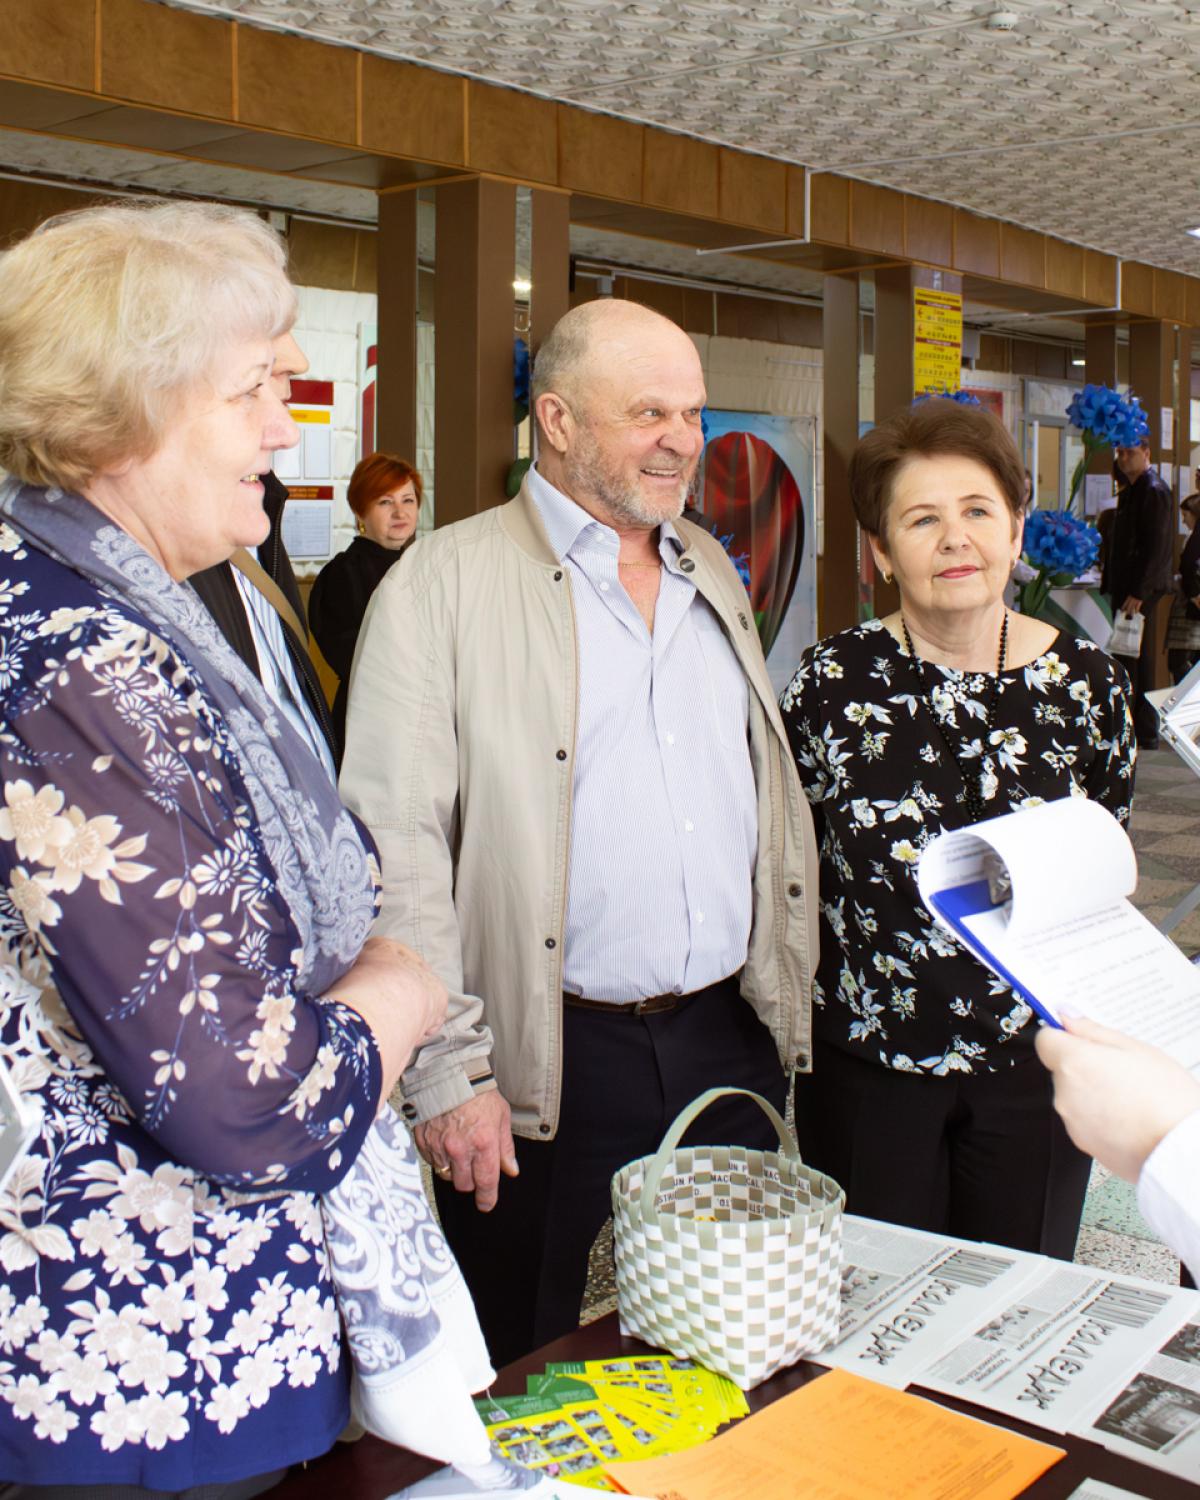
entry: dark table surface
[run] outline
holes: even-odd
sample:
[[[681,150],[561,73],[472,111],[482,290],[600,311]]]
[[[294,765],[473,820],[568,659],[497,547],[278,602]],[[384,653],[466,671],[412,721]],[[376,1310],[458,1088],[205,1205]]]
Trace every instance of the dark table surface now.
[[[356,1442],[338,1445],[326,1456],[292,1470],[282,1482],[267,1493],[274,1500],[381,1500],[443,1466],[368,1436]],[[1086,1478],[1099,1479],[1151,1500],[1198,1500],[1200,1486],[1125,1459],[1083,1440],[1059,1436],[951,1398],[923,1392],[941,1404],[1066,1450],[1066,1456],[1023,1493],[1038,1500],[1065,1500]],[[620,1357],[651,1352],[640,1341],[620,1336],[616,1314],[610,1314],[500,1370],[492,1390],[499,1395],[525,1392],[525,1375],[540,1372],[548,1362]],[[752,1412],[825,1373],[821,1367],[802,1361],[747,1394]],[[579,1488],[579,1496],[602,1493]]]

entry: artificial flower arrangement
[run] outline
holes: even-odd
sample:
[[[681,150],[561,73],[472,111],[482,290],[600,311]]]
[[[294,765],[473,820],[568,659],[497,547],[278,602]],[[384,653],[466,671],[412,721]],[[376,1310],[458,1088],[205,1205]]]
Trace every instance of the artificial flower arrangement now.
[[[1104,384],[1087,384],[1073,396],[1065,414],[1082,436],[1084,451],[1072,475],[1069,495],[1065,505],[1059,510],[1035,510],[1026,519],[1023,561],[1036,572],[1034,577],[1022,585],[1018,594],[1021,613],[1037,616],[1043,613],[1051,590],[1068,585],[1094,565],[1100,549],[1100,533],[1076,514],[1076,502],[1093,456],[1107,449],[1137,445],[1149,435],[1146,413],[1135,396],[1124,396]]]

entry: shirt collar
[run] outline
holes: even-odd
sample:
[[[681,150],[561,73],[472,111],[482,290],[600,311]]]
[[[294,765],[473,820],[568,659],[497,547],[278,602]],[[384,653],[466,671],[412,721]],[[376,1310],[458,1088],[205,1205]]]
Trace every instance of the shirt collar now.
[[[526,481],[555,555],[561,563],[578,545],[585,532],[589,533],[588,540],[601,549],[616,554],[619,548],[619,539],[615,531],[598,520],[545,478],[533,464],[527,472]],[[659,529],[661,552],[663,539],[673,543],[668,552],[671,563],[685,548],[672,522],[664,520]]]

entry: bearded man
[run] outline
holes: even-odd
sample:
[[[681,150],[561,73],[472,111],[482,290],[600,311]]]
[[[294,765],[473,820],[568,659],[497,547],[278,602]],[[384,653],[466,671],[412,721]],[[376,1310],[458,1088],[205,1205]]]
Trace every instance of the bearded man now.
[[[605,299],[578,307],[558,323],[538,353],[532,386],[540,453],[517,499],[421,539],[375,594],[351,680],[342,791],[379,842],[385,888],[379,931],[416,947],[452,992],[448,1022],[404,1076],[405,1109],[436,1176],[437,1208],[473,1294],[493,1358],[500,1365],[577,1326],[591,1245],[608,1214],[611,1173],[631,1159],[653,1152],[676,1112],[708,1087],[752,1088],[783,1110],[787,1070],[810,1066],[810,978],[816,962],[816,858],[810,814],[798,784],[743,585],[717,540],[680,517],[702,449],[703,372],[693,342],[672,322],[635,304]],[[688,1141],[770,1147],[775,1133],[753,1101],[735,1096],[703,1114]]]

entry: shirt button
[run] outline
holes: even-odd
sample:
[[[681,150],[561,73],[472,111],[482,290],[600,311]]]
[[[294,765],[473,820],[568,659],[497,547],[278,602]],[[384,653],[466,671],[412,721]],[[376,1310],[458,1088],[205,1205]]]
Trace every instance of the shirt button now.
[[[599,585],[600,591],[605,592],[609,591],[610,586],[607,581],[601,581]]]
[[[685,831],[690,832],[694,831],[694,823],[690,820],[684,820],[684,827]]]
[[[556,759],[561,762],[566,761],[568,757],[567,750],[559,748],[556,752]]]
[[[695,915],[696,924],[703,924],[705,917],[703,911],[698,911]]]
[[[664,737],[666,742],[669,746],[673,746],[675,742],[675,737],[673,733],[667,732]]]

